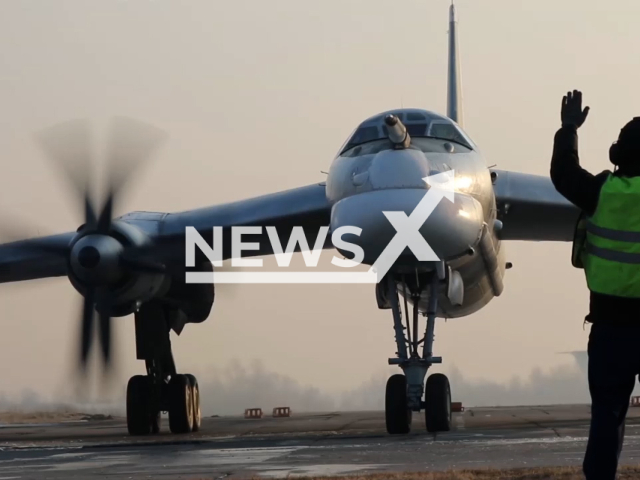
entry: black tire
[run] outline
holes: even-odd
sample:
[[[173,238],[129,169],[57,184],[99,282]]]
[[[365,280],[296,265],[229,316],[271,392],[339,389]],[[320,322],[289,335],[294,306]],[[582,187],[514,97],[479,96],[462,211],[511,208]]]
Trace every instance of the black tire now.
[[[126,404],[127,428],[130,435],[146,435],[150,433],[151,429],[151,425],[149,411],[150,387],[149,381],[147,376],[137,375],[130,378],[127,387]]]
[[[172,377],[169,386],[169,424],[171,432],[177,434],[189,433],[192,431],[193,419],[192,409],[193,405],[192,398],[192,389],[188,377],[184,375],[179,374]]]
[[[406,377],[401,374],[397,374],[390,377],[386,385],[385,406],[385,415],[387,432],[390,434],[409,434],[411,427],[412,411],[408,408],[407,393],[407,384]]]
[[[193,419],[192,424],[192,431],[197,433],[200,429],[201,425],[201,420],[200,397],[199,388],[197,380],[195,376],[190,374],[186,374],[192,388],[192,401],[193,405],[192,410]]]
[[[451,392],[448,378],[443,374],[437,373],[428,377],[425,389],[425,418],[427,431],[431,433],[450,431],[452,414],[451,411]]]

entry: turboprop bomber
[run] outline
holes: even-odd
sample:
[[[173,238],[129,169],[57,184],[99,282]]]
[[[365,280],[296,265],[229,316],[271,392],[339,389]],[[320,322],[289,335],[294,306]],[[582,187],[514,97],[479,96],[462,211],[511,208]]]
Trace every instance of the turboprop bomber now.
[[[113,168],[106,201],[97,209],[87,180],[77,169],[67,169],[84,209],[84,221],[76,231],[0,244],[0,283],[66,276],[83,298],[79,365],[85,365],[96,336],[106,368],[111,364],[111,318],[134,315],[137,359],[145,362],[145,375],[132,376],[127,387],[127,425],[131,435],[142,435],[160,431],[160,413],[167,410],[172,433],[196,431],[200,426],[199,388],[195,376],[178,373],[168,336],[173,329],[178,335],[187,325],[201,323],[210,316],[215,297],[213,283],[187,283],[186,272],[216,272],[204,255],[198,255],[192,268],[185,265],[185,230],[191,227],[211,245],[215,226],[222,228],[222,259],[232,258],[232,227],[262,227],[251,238],[258,248],[244,252],[245,257],[275,254],[266,229],[273,226],[284,246],[296,227],[302,227],[310,246],[327,226],[332,233],[343,227],[355,227],[359,233],[344,238],[364,252],[362,262],[372,266],[401,231],[411,240],[371,291],[380,309],[390,310],[397,354],[388,361],[402,370],[387,381],[385,396],[386,428],[391,435],[410,432],[412,414],[424,411],[428,432],[448,431],[451,424],[451,390],[447,376],[437,373],[427,376],[431,366],[442,361],[434,352],[436,318],[455,318],[473,314],[503,292],[506,268],[505,245],[507,241],[571,241],[579,211],[557,192],[548,177],[490,169],[474,143],[463,130],[455,7],[451,5],[449,21],[449,60],[446,116],[426,110],[403,108],[380,113],[363,121],[347,139],[332,162],[326,181],[241,201],[175,213],[133,212],[114,218],[113,207],[134,166],[152,154],[162,140],[163,132],[135,121],[122,119],[114,123],[107,157]],[[89,157],[87,124],[71,122],[43,132],[39,138],[44,151],[64,166]],[[447,174],[451,180],[451,194],[426,210],[422,199],[436,187],[427,180]],[[351,258],[354,250],[332,243],[330,234],[323,245]],[[427,260],[413,250],[426,243],[435,255]]]

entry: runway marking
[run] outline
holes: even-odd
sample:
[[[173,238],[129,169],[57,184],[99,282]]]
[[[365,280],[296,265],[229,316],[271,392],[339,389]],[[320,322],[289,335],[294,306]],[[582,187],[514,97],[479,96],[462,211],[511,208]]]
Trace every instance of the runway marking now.
[[[308,447],[283,447],[259,448],[214,449],[206,449],[193,452],[189,452],[189,456],[200,456],[205,458],[199,460],[201,464],[223,465],[234,464],[260,463],[277,458],[282,457],[299,450]]]
[[[12,445],[5,444],[0,447],[0,452],[21,451],[60,450],[80,450],[91,446],[85,446],[65,445],[47,446],[35,444],[27,445],[21,443]]]
[[[67,461],[63,463],[43,464],[36,465],[31,467],[40,467],[45,468],[50,471],[68,471],[92,469],[100,469],[130,464],[135,464],[140,457],[138,454],[129,452],[125,454],[117,453],[104,453],[89,452],[82,458],[76,458],[72,457]],[[46,459],[50,461],[55,461],[61,457],[66,458],[66,454],[53,454]],[[37,459],[41,461],[45,459]]]
[[[74,458],[86,456],[91,455],[91,453],[89,452],[69,452],[71,453],[56,454],[52,455],[52,457],[59,458]]]
[[[521,438],[509,439],[505,438],[501,439],[483,440],[460,440],[459,443],[491,446],[502,445],[506,446],[526,444],[546,444],[569,443],[586,442],[588,438],[586,437],[541,437],[539,438]]]
[[[58,427],[68,425],[78,424],[83,423],[87,423],[87,420],[71,420],[67,421],[63,421],[54,423],[24,423],[4,424],[0,424],[0,428],[11,429],[25,428],[46,427]]]
[[[257,471],[260,476],[271,478],[286,478],[305,477],[310,476],[314,477],[319,476],[329,476],[350,474],[370,470],[376,470],[387,467],[387,464],[363,464],[359,465],[345,464],[318,464],[316,465],[309,465],[292,467],[280,466],[252,468],[253,471]]]

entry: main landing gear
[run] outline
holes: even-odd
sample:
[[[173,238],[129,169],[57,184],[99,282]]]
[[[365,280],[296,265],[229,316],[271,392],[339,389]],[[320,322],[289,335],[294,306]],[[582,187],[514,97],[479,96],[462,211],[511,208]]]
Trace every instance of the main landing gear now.
[[[386,297],[393,313],[395,335],[398,358],[389,359],[389,364],[400,366],[404,373],[391,376],[386,384],[385,413],[387,431],[391,434],[406,434],[410,432],[413,412],[419,412],[424,408],[427,432],[436,432],[449,431],[451,423],[451,394],[449,382],[445,375],[438,373],[429,376],[425,386],[424,381],[428,370],[432,364],[441,363],[442,359],[433,355],[434,330],[440,290],[440,282],[444,277],[443,268],[438,268],[425,285],[421,285],[415,277],[408,283],[408,277],[389,274],[382,288],[386,288]],[[427,289],[429,294],[426,331],[423,339],[418,339],[418,302],[422,292]],[[398,294],[398,284],[402,287],[406,317],[406,328],[403,324]],[[413,303],[412,322],[409,317],[408,295]],[[422,344],[422,353],[418,352]]]
[[[172,433],[182,433],[197,432],[201,425],[199,389],[197,381],[193,375],[177,373],[172,353],[169,333],[168,312],[160,305],[149,303],[142,306],[135,316],[136,342],[137,358],[145,361],[147,375],[132,376],[127,385],[126,406],[128,432],[132,435],[143,435],[160,432],[161,411],[166,411],[169,415],[169,427]]]

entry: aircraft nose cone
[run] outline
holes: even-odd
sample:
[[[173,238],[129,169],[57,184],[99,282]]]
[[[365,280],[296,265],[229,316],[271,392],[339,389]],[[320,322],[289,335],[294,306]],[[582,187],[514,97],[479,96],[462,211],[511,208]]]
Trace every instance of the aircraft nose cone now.
[[[427,189],[390,189],[357,194],[339,201],[332,207],[331,222],[331,230],[335,232],[339,228],[345,226],[354,226],[361,229],[360,235],[346,234],[343,240],[360,246],[365,252],[364,263],[372,265],[394,238],[398,232],[385,213],[394,212],[402,212],[410,218],[417,206],[427,193]],[[475,246],[479,239],[483,224],[483,210],[478,201],[468,195],[456,193],[453,202],[443,197],[423,223],[407,227],[410,231],[402,233],[403,237],[410,237],[417,229],[439,259],[448,260],[468,254],[469,248]],[[398,263],[415,262],[415,257],[406,247]],[[349,259],[351,254],[337,249]]]
[[[90,269],[95,267],[99,264],[100,260],[100,253],[95,247],[91,246],[87,246],[82,248],[78,254],[78,261],[81,266],[85,268]]]

